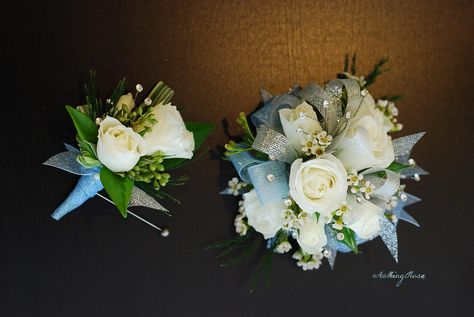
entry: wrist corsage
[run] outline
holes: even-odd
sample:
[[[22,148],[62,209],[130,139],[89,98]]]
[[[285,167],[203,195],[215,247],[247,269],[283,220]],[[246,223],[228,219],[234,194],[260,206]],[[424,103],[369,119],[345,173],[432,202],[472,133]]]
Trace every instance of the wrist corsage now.
[[[349,60],[346,56],[345,70],[334,80],[328,82],[322,86],[312,83],[303,88],[296,86],[287,93],[273,96],[262,89],[263,106],[250,116],[251,125],[243,112],[237,120],[242,132],[240,140],[231,140],[225,146],[225,158],[232,162],[240,178],[234,177],[222,193],[242,197],[239,203],[239,211],[235,219],[236,238],[209,246],[224,249],[220,255],[226,255],[238,249],[243,250],[241,254],[225,263],[237,263],[257,249],[255,241],[263,237],[267,251],[258,272],[267,271],[272,255],[276,253],[290,253],[303,270],[318,269],[325,257],[333,269],[337,253],[358,252],[360,245],[377,237],[381,237],[394,259],[398,262],[398,245],[396,227],[400,219],[418,226],[414,218],[403,209],[421,199],[407,193],[399,180],[406,179],[417,180],[427,172],[420,168],[410,156],[411,150],[424,133],[392,139],[391,134],[401,130],[402,126],[397,120],[398,111],[394,102],[401,96],[386,96],[375,100],[367,89],[384,70],[386,59],[382,59],[367,77],[355,76],[355,56],[349,70]]]

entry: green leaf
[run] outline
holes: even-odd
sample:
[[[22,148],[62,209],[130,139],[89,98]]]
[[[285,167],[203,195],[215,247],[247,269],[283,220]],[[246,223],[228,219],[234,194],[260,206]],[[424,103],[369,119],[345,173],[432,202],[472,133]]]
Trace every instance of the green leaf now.
[[[151,107],[152,105],[152,107],[162,102],[163,104],[167,104],[171,99],[174,93],[174,91],[162,81],[159,81],[154,87],[148,96],[152,101]]]
[[[342,230],[336,230],[344,234],[344,239],[340,241],[342,243],[348,246],[354,253],[358,253],[358,250],[356,241],[355,236],[355,232],[349,228],[345,227],[344,226]]]
[[[366,88],[373,84],[376,80],[378,76],[379,76],[383,73],[388,71],[391,69],[382,69],[383,66],[388,62],[388,58],[386,57],[382,57],[374,66],[373,70],[364,78],[366,82],[363,88]]]
[[[126,79],[125,77],[120,80],[115,88],[112,93],[110,98],[113,105],[117,105],[116,104],[121,96],[124,94],[126,86]]]
[[[356,58],[356,53],[354,53],[352,57],[352,63],[351,70],[351,74],[354,75],[356,74],[356,62],[357,56]]]
[[[254,141],[254,137],[251,131],[247,120],[245,112],[241,112],[236,120],[236,121],[240,126],[240,128],[244,142],[248,145],[252,145]]]
[[[204,141],[214,129],[216,125],[209,123],[201,123],[187,122],[186,125],[187,130],[193,132],[194,142],[195,140],[195,146],[194,153],[196,153]],[[175,168],[181,165],[187,161],[187,159],[181,158],[171,158],[169,159],[165,159],[162,163],[165,169]]]
[[[394,161],[386,168],[389,170],[395,172],[399,172],[407,168],[411,167],[411,165],[408,165],[404,164]]]
[[[76,128],[78,134],[81,139],[91,143],[96,144],[98,137],[98,129],[95,123],[86,115],[82,113],[74,108],[70,106],[66,106],[66,109],[71,117],[74,124]]]
[[[204,141],[211,133],[214,129],[215,125],[211,123],[201,123],[187,122],[186,125],[187,130],[188,130],[194,133],[193,134],[195,142],[195,152],[197,151]]]
[[[345,55],[344,66],[344,70],[342,71],[347,72],[348,72],[349,64],[349,55],[347,54]]]
[[[101,170],[100,175],[100,179],[106,191],[119,210],[123,217],[126,218],[128,205],[131,195],[134,182],[130,178],[126,177],[122,177],[109,170],[105,165]]]

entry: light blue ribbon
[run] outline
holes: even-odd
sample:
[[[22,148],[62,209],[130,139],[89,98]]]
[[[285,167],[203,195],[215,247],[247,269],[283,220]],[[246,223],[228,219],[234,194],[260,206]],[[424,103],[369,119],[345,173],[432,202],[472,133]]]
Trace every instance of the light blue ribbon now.
[[[286,164],[280,161],[269,161],[267,162],[252,166],[248,168],[248,173],[261,204],[264,205],[282,200],[288,197],[289,190],[288,179],[288,172]]]
[[[264,161],[256,159],[247,151],[229,156],[229,159],[233,164],[241,179],[246,182],[252,184],[262,205],[275,202],[286,198],[289,192],[288,179],[288,173],[287,166],[284,162],[278,161]]]
[[[285,94],[276,96],[270,98],[269,94],[265,91],[265,95],[262,93],[264,100],[264,106],[253,114],[251,116],[251,120],[254,126],[257,127],[261,126],[262,124],[277,131],[282,131],[282,126],[280,121],[279,110],[286,108],[293,108],[302,103],[301,99],[295,96],[290,94]]]
[[[238,173],[240,178],[244,181],[248,183],[252,183],[248,173],[248,168],[254,165],[256,165],[261,163],[265,161],[263,161],[255,159],[249,152],[250,151],[245,151],[230,156],[228,157],[229,159],[233,164],[235,168]]]
[[[85,175],[81,176],[75,188],[69,195],[53,213],[51,216],[56,220],[61,219],[65,215],[83,204],[84,202],[93,197],[101,190],[104,188],[100,180],[96,171],[93,175]]]

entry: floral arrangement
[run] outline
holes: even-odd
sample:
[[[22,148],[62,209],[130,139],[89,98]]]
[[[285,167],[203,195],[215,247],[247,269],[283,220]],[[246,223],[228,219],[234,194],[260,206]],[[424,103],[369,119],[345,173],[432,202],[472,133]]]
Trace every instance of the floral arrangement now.
[[[263,105],[250,116],[252,125],[248,123],[245,113],[241,113],[237,119],[242,135],[237,141],[231,140],[225,146],[225,157],[232,162],[240,178],[234,177],[222,194],[244,197],[239,202],[239,211],[235,219],[236,238],[209,246],[224,249],[219,257],[240,248],[244,250],[240,255],[231,259],[225,265],[241,261],[258,248],[253,241],[265,238],[266,255],[257,272],[267,271],[273,253],[291,253],[298,266],[305,270],[318,269],[325,257],[333,269],[337,253],[359,252],[359,245],[380,236],[393,257],[398,263],[398,246],[396,228],[399,219],[419,226],[417,222],[405,211],[404,207],[419,201],[416,197],[405,192],[405,185],[400,184],[400,179],[413,179],[417,181],[427,172],[420,168],[410,156],[412,148],[424,133],[392,139],[391,134],[401,130],[402,126],[397,120],[398,110],[395,103],[401,96],[386,96],[375,100],[367,89],[385,69],[386,58],[381,59],[367,77],[356,77],[355,56],[351,60],[346,56],[343,73],[338,74],[338,78],[322,86],[312,83],[303,88],[295,86],[287,93],[272,97],[267,91],[261,90]]]
[[[104,102],[97,97],[96,73],[91,71],[89,80],[85,86],[85,104],[77,107],[65,106],[77,131],[78,149],[66,144],[66,151],[52,157],[43,163],[81,176],[75,188],[61,205],[53,212],[52,217],[58,220],[96,195],[116,205],[122,216],[126,218],[129,213],[160,231],[166,237],[170,231],[156,226],[129,210],[133,206],[143,206],[168,212],[156,199],[168,197],[173,198],[161,190],[164,186],[182,184],[186,177],[172,177],[167,171],[177,168],[191,159],[204,140],[214,128],[213,124],[201,123],[184,123],[180,113],[170,102],[174,92],[161,81],[155,85],[146,98],[139,98],[144,89],[141,84],[137,84],[135,94],[126,93],[126,79],[120,80],[109,98]],[[99,193],[104,188],[110,199]]]

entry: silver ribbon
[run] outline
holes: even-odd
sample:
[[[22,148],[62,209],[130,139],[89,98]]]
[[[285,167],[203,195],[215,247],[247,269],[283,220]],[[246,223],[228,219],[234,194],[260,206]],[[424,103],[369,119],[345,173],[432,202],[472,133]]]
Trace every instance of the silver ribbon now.
[[[347,121],[346,117],[344,115],[343,106],[341,99],[345,87],[346,90],[347,98],[347,103],[345,113],[350,112],[353,116],[358,110],[363,98],[360,94],[360,87],[356,80],[350,79],[336,79],[326,84],[324,89],[316,84],[312,82],[296,94],[298,97],[315,106],[323,118],[323,128],[330,134],[334,136],[339,131],[343,129]]]
[[[68,150],[70,151],[60,153],[53,156],[43,163],[45,165],[51,166],[65,171],[73,174],[80,175],[91,175],[98,172],[96,169],[89,169],[84,167],[77,161],[77,157],[78,153],[74,151]]]
[[[163,212],[168,213],[168,210],[159,203],[155,199],[139,188],[135,186],[132,189],[131,197],[128,206],[130,207],[141,206],[149,208],[156,210],[165,211]]]
[[[420,227],[419,223],[409,214],[403,208],[421,201],[421,199],[413,195],[406,193],[405,193],[407,197],[406,201],[399,200],[397,206],[393,209],[392,213],[396,216],[401,220],[408,222],[418,227]]]
[[[296,158],[295,154],[289,147],[288,141],[285,135],[278,132],[263,125],[257,128],[257,134],[253,143],[252,148],[258,151],[268,154],[271,160],[276,160],[286,162],[291,164]]]
[[[401,173],[400,172],[402,178],[414,178],[416,174],[417,175],[428,175],[429,173],[422,168],[418,166],[413,166],[402,170]]]
[[[381,227],[380,236],[390,252],[396,262],[398,263],[398,240],[395,225],[390,222],[383,214],[380,219],[380,223]]]
[[[407,163],[410,157],[411,152],[415,144],[424,136],[425,132],[418,133],[402,137],[393,140],[393,145],[395,156],[395,161],[402,163]]]
[[[365,179],[371,182],[375,187],[374,194],[376,197],[386,201],[389,201],[392,196],[397,192],[400,185],[400,177],[398,173],[389,170],[385,170],[386,176],[384,179],[373,174],[365,175]]]
[[[325,231],[327,238],[327,245],[323,248],[329,252],[327,256],[328,263],[333,270],[337,254],[338,244],[334,231],[327,225],[325,225]]]

